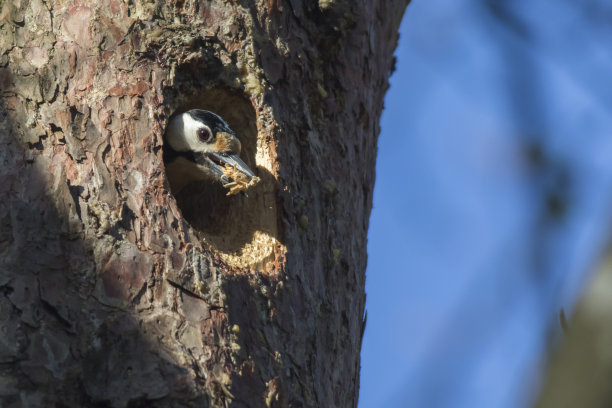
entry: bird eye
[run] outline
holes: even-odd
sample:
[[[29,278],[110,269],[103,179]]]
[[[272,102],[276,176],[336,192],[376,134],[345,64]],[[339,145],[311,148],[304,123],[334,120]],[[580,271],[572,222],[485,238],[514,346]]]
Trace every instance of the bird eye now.
[[[211,137],[211,133],[209,129],[205,128],[200,128],[197,133],[200,140],[200,141],[204,142],[208,142],[209,141]]]

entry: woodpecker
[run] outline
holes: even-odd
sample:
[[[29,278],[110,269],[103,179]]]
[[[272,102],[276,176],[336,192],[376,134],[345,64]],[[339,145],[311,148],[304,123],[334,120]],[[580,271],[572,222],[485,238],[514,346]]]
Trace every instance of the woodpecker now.
[[[172,117],[166,130],[163,157],[166,164],[166,171],[172,192],[176,194],[191,182],[207,180],[220,183],[231,191],[228,195],[244,189],[259,180],[252,171],[238,156],[241,150],[241,144],[235,133],[220,116],[210,111],[198,109],[193,109]]]

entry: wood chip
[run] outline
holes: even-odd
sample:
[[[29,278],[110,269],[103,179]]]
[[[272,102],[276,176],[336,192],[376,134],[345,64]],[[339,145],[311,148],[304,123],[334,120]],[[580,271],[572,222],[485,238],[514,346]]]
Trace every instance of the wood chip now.
[[[228,188],[227,196],[233,195],[246,190],[251,187],[255,185],[260,181],[260,177],[250,177],[241,171],[236,168],[236,165],[232,166],[226,163],[224,169],[223,168],[224,175],[232,180],[231,182],[224,185],[225,188]]]

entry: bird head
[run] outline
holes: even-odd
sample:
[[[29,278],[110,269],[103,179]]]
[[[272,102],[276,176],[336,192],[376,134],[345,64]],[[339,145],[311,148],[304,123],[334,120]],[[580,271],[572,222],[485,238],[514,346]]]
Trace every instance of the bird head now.
[[[241,149],[241,144],[234,132],[220,116],[207,110],[193,109],[177,115],[170,120],[165,136],[164,153],[167,174],[173,193],[177,193],[188,184],[194,181],[205,180],[216,181],[228,186],[232,181],[226,174],[227,165],[251,179],[256,177],[252,171],[239,157]]]

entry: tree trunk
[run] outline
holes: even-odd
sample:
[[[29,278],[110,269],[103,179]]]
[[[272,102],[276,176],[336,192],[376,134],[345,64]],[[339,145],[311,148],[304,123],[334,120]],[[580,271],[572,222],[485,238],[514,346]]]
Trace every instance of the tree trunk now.
[[[372,199],[378,125],[392,64],[399,23],[408,0],[319,0],[317,4],[297,0],[227,1],[104,0],[100,1],[0,0],[0,198],[0,405],[4,407],[99,407],[240,406],[346,407],[358,404],[360,342],[364,326],[366,235]],[[227,197],[219,188],[202,183],[171,195],[162,158],[163,134],[170,115],[195,107],[213,110],[227,120],[243,143],[242,157],[263,181],[243,195]]]

